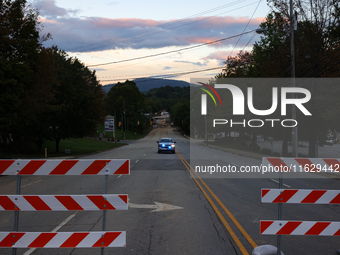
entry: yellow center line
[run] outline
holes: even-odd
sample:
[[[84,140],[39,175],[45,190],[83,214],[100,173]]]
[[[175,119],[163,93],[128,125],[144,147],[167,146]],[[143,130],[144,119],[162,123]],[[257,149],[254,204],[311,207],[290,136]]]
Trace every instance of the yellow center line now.
[[[253,248],[257,247],[257,245],[247,232],[244,229],[232,214],[221,201],[215,194],[208,186],[198,175],[191,166],[183,157],[183,156],[178,153],[183,159],[190,168],[191,170],[197,177],[206,188],[225,212],[235,225],[240,231],[251,245]]]
[[[218,209],[214,202],[212,200],[203,188],[192,174],[192,173],[190,170],[191,166],[188,163],[180,154],[176,149],[176,153],[179,158],[185,166],[195,182],[214,210],[220,219],[231,236],[239,248],[243,255],[249,255],[249,254],[230,226],[225,219],[222,214]],[[202,183],[204,182],[201,179]]]

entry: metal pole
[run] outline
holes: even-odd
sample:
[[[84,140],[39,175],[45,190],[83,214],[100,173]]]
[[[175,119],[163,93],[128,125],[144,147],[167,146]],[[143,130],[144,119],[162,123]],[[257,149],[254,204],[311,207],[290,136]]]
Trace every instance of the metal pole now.
[[[15,211],[14,214],[14,232],[18,232],[19,218],[19,211]],[[17,181],[16,184],[16,195],[20,195],[21,187],[21,175],[17,175],[16,180]],[[12,248],[12,255],[16,255],[17,248]]]
[[[205,134],[206,144],[208,147],[208,139],[207,124],[206,115],[204,115],[205,121]]]
[[[106,169],[105,179],[104,190],[104,194],[107,194],[108,186],[109,175],[108,174],[108,169]],[[106,215],[107,211],[105,210],[103,210],[102,223],[102,231],[105,231],[106,229]],[[101,255],[104,255],[104,247],[101,247]],[[106,197],[103,199],[106,200]],[[106,207],[106,205],[103,206]]]
[[[281,255],[281,235],[278,235],[277,238],[277,255]],[[282,220],[282,203],[278,203],[278,220]],[[283,185],[283,178],[282,176],[283,174],[280,170],[279,175],[279,189],[282,189]],[[284,163],[284,159],[282,157],[281,159],[282,163]]]
[[[294,25],[295,20],[293,10],[293,5],[292,0],[290,0],[290,24],[291,44],[291,74],[292,82],[291,86],[295,88],[295,58],[294,39]],[[298,157],[298,130],[297,126],[296,126],[292,128],[292,156],[294,157]],[[292,104],[292,119],[296,121],[296,108],[295,104]],[[293,94],[293,98],[296,98],[296,94],[294,92]]]

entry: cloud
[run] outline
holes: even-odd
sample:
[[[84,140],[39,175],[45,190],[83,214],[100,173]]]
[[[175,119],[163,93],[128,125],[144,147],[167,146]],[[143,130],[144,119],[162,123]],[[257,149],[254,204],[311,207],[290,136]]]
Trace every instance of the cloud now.
[[[173,68],[174,67],[166,66],[161,70],[168,70]]]
[[[114,5],[116,5],[120,2],[113,1],[111,3],[110,1],[107,5],[109,6]]]
[[[98,72],[103,71],[107,71],[107,69],[99,68],[90,68],[90,69],[95,71]]]
[[[37,8],[42,16],[51,18],[69,16],[69,14],[76,15],[80,10],[67,9],[56,6],[56,0],[36,0],[34,1],[33,2],[33,7]]]
[[[231,50],[229,51],[217,51],[213,53],[212,53],[206,57],[202,58],[205,59],[213,59],[222,61],[226,61],[229,56],[230,56]],[[231,54],[234,55],[236,54]]]
[[[239,34],[242,32],[248,21],[247,17],[238,18],[226,16],[227,17],[198,18],[186,19],[185,21],[177,20],[172,20],[171,22],[148,19],[126,18],[116,19],[97,17],[90,17],[82,18],[70,16],[70,11],[56,6],[54,1],[48,1],[50,4],[41,9],[44,17],[41,20],[44,26],[44,33],[51,33],[53,37],[53,41],[46,41],[45,46],[57,45],[62,49],[73,52],[83,52],[100,51],[112,49],[140,49],[144,48],[151,49],[174,46],[183,47],[195,44],[209,42]],[[217,47],[233,46],[238,38],[233,38],[207,47]],[[262,18],[252,20],[249,25],[247,31],[256,29],[262,20]],[[248,41],[252,34],[242,36],[239,46],[245,45]],[[46,3],[48,2],[40,0],[39,2]]]
[[[209,61],[205,61],[204,63],[198,62],[184,61],[176,60],[173,62],[182,63],[187,63],[199,66],[207,66],[207,63],[209,63]]]

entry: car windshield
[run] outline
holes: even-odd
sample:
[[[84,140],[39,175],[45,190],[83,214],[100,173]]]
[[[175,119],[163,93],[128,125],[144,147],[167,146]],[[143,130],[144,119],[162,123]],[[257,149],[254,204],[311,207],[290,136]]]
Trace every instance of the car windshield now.
[[[161,138],[160,143],[163,143],[172,142],[172,139],[162,139]]]

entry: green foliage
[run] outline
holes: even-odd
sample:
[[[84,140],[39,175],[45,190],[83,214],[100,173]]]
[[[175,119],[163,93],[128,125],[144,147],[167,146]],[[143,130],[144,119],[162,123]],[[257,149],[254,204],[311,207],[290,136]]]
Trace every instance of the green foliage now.
[[[294,33],[295,59],[295,77],[339,77],[340,73],[340,50],[339,46],[340,38],[339,26],[340,22],[339,0],[312,0],[308,1],[293,1],[294,9],[297,13],[298,22],[297,29]],[[235,57],[229,57],[223,70],[216,78],[245,77],[253,77],[276,78],[291,77],[291,41],[289,11],[289,1],[273,0],[267,0],[272,10],[268,15],[265,21],[260,26],[264,31],[259,41],[255,43],[251,52],[241,52]],[[338,110],[340,106],[338,99],[339,88],[330,84],[325,81],[308,82],[300,86],[310,89],[312,98],[307,107],[312,113],[313,117],[304,117],[298,110],[299,134],[299,140],[309,140],[311,152],[313,146],[316,142],[317,137],[320,139],[326,135],[330,129],[335,129],[340,123],[340,116]],[[265,110],[270,108],[271,100],[262,95],[271,89],[265,86],[257,86],[255,91],[259,91],[259,101],[255,98],[254,106],[258,105]],[[289,130],[280,128],[261,128],[262,134],[278,138],[286,137],[285,140],[290,139]],[[274,115],[270,118],[280,118],[279,114]],[[288,112],[288,117],[292,113]],[[246,116],[250,118],[256,116]]]
[[[135,83],[127,80],[126,82],[122,83],[118,83],[114,86],[111,89],[108,93],[106,99],[106,107],[108,114],[116,116],[116,126],[120,122],[123,130],[126,131],[127,129],[131,131],[138,132],[142,134],[144,130],[147,126],[147,120],[143,113],[147,112],[145,108],[144,96],[139,90]]]
[[[188,99],[183,99],[183,100],[175,104],[172,108],[171,113],[170,111],[171,118],[175,125],[181,128],[185,131],[188,132],[190,129],[190,100]]]
[[[175,104],[179,102],[183,99],[189,99],[190,95],[190,88],[188,87],[178,87],[164,86],[166,87],[155,88],[146,93],[146,99],[148,100],[150,107],[152,110],[152,112],[160,111],[161,110],[165,110],[169,112],[171,112],[172,108]]]
[[[12,158],[10,157],[19,158],[43,158],[45,155],[45,148],[47,148],[47,157],[62,157],[73,156],[81,154],[95,153],[95,152],[107,150],[111,149],[125,145],[124,143],[118,143],[96,140],[88,138],[71,138],[60,141],[60,152],[56,153],[55,150],[55,143],[52,141],[46,141],[40,151],[35,151],[35,144],[31,142],[23,142],[20,147],[17,154],[13,155],[14,154],[0,154],[0,158]],[[65,149],[70,150],[70,153],[65,153]]]
[[[16,0],[12,1],[1,1],[0,8],[0,91],[0,143],[5,149],[12,148],[17,151],[22,143],[28,141],[35,142],[39,151],[46,140],[54,140],[56,144],[56,151],[59,151],[59,140],[74,137],[83,137],[91,134],[95,131],[96,123],[101,122],[104,116],[103,107],[103,93],[101,87],[96,79],[95,72],[88,69],[85,65],[75,58],[71,58],[64,52],[55,47],[46,49],[41,46],[42,41],[49,39],[50,35],[39,36],[40,30],[37,11],[28,7],[25,0]]]
[[[56,70],[56,83],[51,84],[51,89],[54,93],[54,97],[51,103],[53,108],[49,115],[48,119],[50,124],[52,139],[56,141],[57,147],[60,140],[75,137],[83,137],[89,135],[93,135],[96,131],[97,124],[103,121],[104,114],[103,107],[104,94],[101,87],[96,79],[95,72],[90,70],[82,63],[78,59],[69,57],[65,52],[54,47],[51,53],[54,57],[53,64]],[[55,150],[58,151],[58,146]]]
[[[39,35],[37,18],[37,14],[32,10],[25,9],[26,1],[1,1],[0,8],[0,88],[0,134],[3,140],[8,141],[11,133],[17,133],[17,123],[22,121],[23,116],[22,109],[26,107],[23,100],[26,96],[25,91],[31,87],[32,81],[32,74],[36,69],[35,63],[40,45],[39,40]]]

